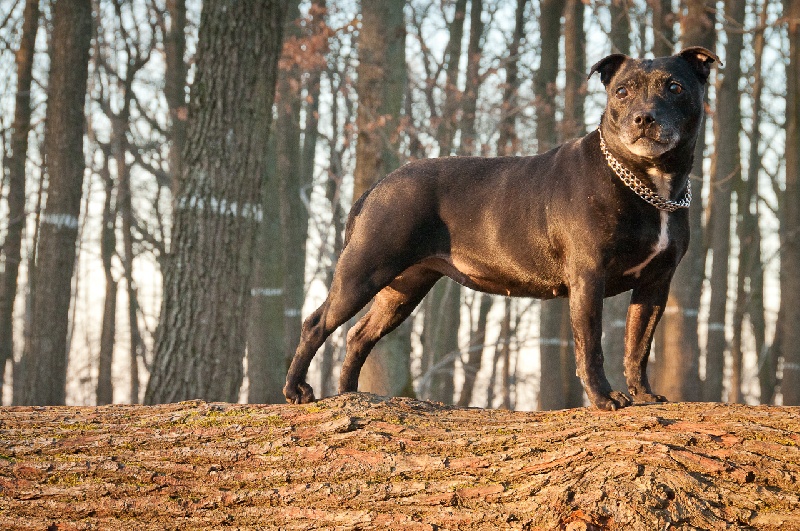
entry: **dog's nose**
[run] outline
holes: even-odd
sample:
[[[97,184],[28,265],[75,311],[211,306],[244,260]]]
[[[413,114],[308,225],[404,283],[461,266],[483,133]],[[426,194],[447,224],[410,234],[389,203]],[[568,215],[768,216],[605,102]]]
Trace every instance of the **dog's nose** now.
[[[635,123],[640,126],[645,127],[655,122],[653,115],[647,112],[642,112],[637,114],[634,118]]]

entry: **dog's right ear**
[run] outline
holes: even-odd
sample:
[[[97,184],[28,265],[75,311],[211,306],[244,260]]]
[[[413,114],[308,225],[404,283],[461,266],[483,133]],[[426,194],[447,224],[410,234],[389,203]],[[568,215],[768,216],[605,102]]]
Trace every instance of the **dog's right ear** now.
[[[601,81],[604,85],[608,85],[608,84],[623,62],[629,59],[629,57],[623,54],[611,54],[594,64],[591,69],[587,79],[591,77],[596,72],[600,72]]]

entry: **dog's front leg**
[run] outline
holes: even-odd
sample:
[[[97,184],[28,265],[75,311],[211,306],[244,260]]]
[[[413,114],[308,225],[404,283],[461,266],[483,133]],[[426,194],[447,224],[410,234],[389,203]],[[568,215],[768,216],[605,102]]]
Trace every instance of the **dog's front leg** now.
[[[570,312],[575,342],[575,349],[577,372],[592,404],[600,410],[614,410],[630,405],[631,401],[624,393],[612,390],[604,372],[601,342],[602,332],[602,311],[604,292],[604,276],[596,272],[579,274],[570,279],[569,293],[570,301]]]
[[[657,325],[664,311],[668,296],[671,274],[653,284],[638,287],[633,291],[627,315],[625,338],[625,349],[624,366],[626,380],[629,391],[637,403],[660,402],[667,402],[666,397],[652,393],[646,372],[653,336]]]

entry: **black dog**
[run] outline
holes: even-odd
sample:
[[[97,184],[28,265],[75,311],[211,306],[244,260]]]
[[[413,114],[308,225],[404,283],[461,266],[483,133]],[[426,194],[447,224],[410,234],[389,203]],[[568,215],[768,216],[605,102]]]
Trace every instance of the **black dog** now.
[[[626,325],[624,366],[628,390],[636,402],[664,402],[666,398],[652,393],[645,373],[653,333],[664,309],[672,276],[690,241],[687,208],[691,199],[689,176],[696,139],[702,122],[704,86],[717,56],[704,48],[691,47],[672,57],[638,60],[614,53],[593,65],[590,75],[599,72],[609,98],[599,129],[541,155],[528,157],[450,157],[411,162],[379,181],[352,206],[346,229],[345,243],[327,300],[304,322],[300,342],[288,373],[284,393],[289,403],[313,402],[313,391],[305,380],[310,361],[328,336],[374,298],[371,308],[348,333],[346,358],[341,371],[340,392],[356,391],[361,367],[375,343],[405,320],[439,278],[445,275],[470,288],[495,294],[543,298],[569,297],[578,374],[593,405],[605,411],[631,405],[631,398],[611,388],[604,373],[601,347],[603,298],[633,289]]]

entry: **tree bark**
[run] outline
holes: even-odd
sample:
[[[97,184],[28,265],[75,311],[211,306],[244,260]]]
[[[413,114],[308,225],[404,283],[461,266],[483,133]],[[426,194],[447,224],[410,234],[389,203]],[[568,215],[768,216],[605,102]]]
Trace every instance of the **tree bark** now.
[[[57,405],[65,402],[68,347],[67,338],[76,241],[78,233],[84,170],[83,139],[85,120],[84,113],[92,23],[91,4],[89,0],[58,0],[53,9],[53,34],[51,39],[50,62],[44,148],[46,170],[49,180],[46,205],[42,219],[38,259],[33,272],[36,288],[32,295],[32,309],[29,340],[24,357],[22,400],[26,405]]]
[[[784,405],[800,405],[800,299],[800,217],[800,2],[786,0],[784,7],[788,24],[789,46],[789,61],[786,72],[787,78],[786,119],[786,145],[785,154],[786,182],[784,202],[783,231],[783,240],[781,246],[781,293],[783,345],[783,376],[781,384]]]
[[[417,530],[432,529],[563,529],[568,531],[698,529],[790,530],[800,528],[797,501],[800,472],[798,408],[756,407],[680,403],[627,408],[610,414],[582,408],[553,414],[454,408],[403,398],[388,399],[366,394],[349,394],[302,406],[254,406],[193,402],[152,407],[110,406],[98,408],[16,408],[2,411],[3,436],[0,440],[1,528],[107,529],[165,529],[184,528]]]
[[[673,13],[672,0],[648,0],[648,4],[650,4],[652,9],[653,43],[653,52],[654,56],[659,57],[673,55],[675,42],[674,27],[675,14]]]
[[[32,69],[34,57],[36,35],[39,27],[39,0],[27,0],[23,13],[23,26],[19,47],[16,53],[17,80],[13,128],[11,136],[11,155],[8,159],[8,220],[5,238],[0,247],[0,261],[4,265],[0,274],[0,393],[2,392],[3,378],[7,361],[13,361],[14,353],[13,311],[18,287],[18,277],[21,254],[22,233],[25,226],[26,180],[25,168],[28,152],[28,140],[31,124],[31,101]]]
[[[152,372],[145,396],[145,403],[161,403],[200,397],[215,400],[237,401],[243,375],[242,366],[245,349],[248,301],[256,227],[263,214],[260,201],[278,58],[280,53],[285,5],[282,0],[243,2],[218,0],[204,2],[197,46],[197,68],[191,96],[183,172],[175,205],[172,250],[165,269],[163,301]]]
[[[691,178],[696,192],[689,213],[691,238],[687,252],[676,271],[671,284],[670,294],[660,326],[659,342],[656,351],[657,368],[654,372],[654,390],[672,400],[699,400],[702,395],[699,373],[699,359],[698,318],[704,273],[705,255],[703,240],[703,221],[704,211],[700,193],[703,171],[703,157],[705,146],[705,128],[701,127],[696,144]],[[707,0],[687,0],[687,14],[680,20],[683,31],[682,41],[684,46],[702,46],[713,50],[715,41],[714,24],[714,3]]]
[[[262,196],[263,221],[259,224],[256,242],[257,256],[255,260],[251,292],[251,305],[247,339],[248,357],[248,403],[285,403],[285,398],[282,393],[287,367],[284,315],[284,279],[283,246],[281,240],[280,204],[275,197],[279,188],[279,177],[276,171],[277,164],[275,152],[275,130],[270,137]]]
[[[359,57],[357,90],[359,99],[357,118],[358,133],[353,198],[358,198],[382,177],[399,166],[399,120],[406,80],[404,0],[390,0],[383,2],[364,0],[362,4],[362,20],[359,44]],[[413,394],[410,369],[410,341],[411,319],[382,339],[375,347],[362,368],[359,389],[392,396]]]

